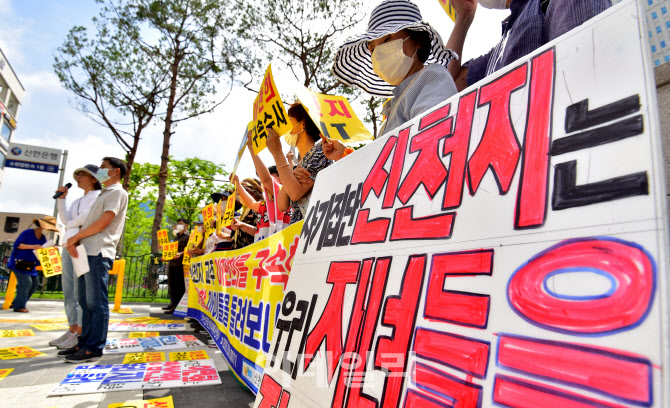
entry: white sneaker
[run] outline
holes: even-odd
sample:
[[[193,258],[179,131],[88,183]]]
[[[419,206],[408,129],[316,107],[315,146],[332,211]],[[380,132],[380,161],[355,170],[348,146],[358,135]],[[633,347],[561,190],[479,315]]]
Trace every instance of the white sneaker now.
[[[79,334],[77,333],[71,333],[71,335],[64,341],[60,343],[56,346],[58,349],[68,349],[73,347],[77,345],[78,344],[78,340]]]
[[[56,346],[69,338],[72,334],[68,329],[63,335],[56,339],[49,341],[48,345],[49,344],[51,346]]]

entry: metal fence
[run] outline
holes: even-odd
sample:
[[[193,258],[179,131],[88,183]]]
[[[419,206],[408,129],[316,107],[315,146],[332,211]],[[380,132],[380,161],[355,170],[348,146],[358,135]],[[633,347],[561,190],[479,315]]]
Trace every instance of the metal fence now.
[[[124,275],[123,300],[143,300],[168,299],[167,280],[167,263],[161,262],[161,254],[155,253],[150,253],[145,255],[120,257],[116,259],[126,259]],[[12,250],[12,244],[0,243],[0,292],[5,292],[9,278],[10,272],[6,267]],[[40,272],[40,284],[39,293],[57,294],[62,292],[60,275],[44,279]],[[113,298],[116,289],[117,275],[109,275],[109,290],[110,298]]]

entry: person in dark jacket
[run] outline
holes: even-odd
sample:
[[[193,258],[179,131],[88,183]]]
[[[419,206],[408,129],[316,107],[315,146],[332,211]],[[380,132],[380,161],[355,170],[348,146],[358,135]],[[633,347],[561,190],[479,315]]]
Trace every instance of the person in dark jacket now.
[[[36,268],[39,265],[38,260],[33,251],[42,248],[47,241],[44,235],[44,230],[59,231],[54,217],[47,216],[41,219],[37,219],[33,220],[35,227],[27,229],[22,232],[14,243],[13,250],[7,267],[14,272],[17,280],[16,294],[13,303],[13,308],[14,312],[18,312],[27,313],[26,304],[39,285],[38,274]]]
[[[169,261],[168,278],[168,284],[170,299],[170,307],[164,312],[167,314],[172,314],[185,292],[184,269],[182,264],[185,250],[187,246],[190,237],[189,230],[189,221],[181,217],[175,225],[173,230],[173,234],[177,240],[178,246],[176,257]]]

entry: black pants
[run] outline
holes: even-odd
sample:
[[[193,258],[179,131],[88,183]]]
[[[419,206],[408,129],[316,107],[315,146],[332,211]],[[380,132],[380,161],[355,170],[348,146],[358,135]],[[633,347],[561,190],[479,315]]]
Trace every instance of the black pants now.
[[[168,272],[168,284],[169,290],[170,304],[175,307],[178,305],[181,299],[185,292],[185,287],[183,271],[183,266],[179,265],[180,266],[170,266]]]

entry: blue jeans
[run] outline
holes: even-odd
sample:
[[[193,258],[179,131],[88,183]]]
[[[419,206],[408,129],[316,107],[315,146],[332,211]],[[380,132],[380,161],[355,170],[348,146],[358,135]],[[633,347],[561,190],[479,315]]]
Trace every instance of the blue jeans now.
[[[82,309],[79,307],[77,278],[73,266],[72,260],[67,250],[63,250],[61,254],[62,271],[61,278],[62,288],[64,299],[64,307],[69,326],[76,325],[82,326]]]
[[[12,271],[16,277],[17,281],[16,293],[13,302],[13,310],[25,309],[27,302],[38,287],[39,282],[38,276],[32,276],[26,273],[16,271]]]
[[[88,256],[89,272],[77,278],[79,301],[80,306],[82,310],[82,333],[79,339],[77,347],[96,354],[102,354],[106,343],[109,317],[108,286],[108,273],[113,263],[111,259],[103,257],[99,254],[95,256]]]

